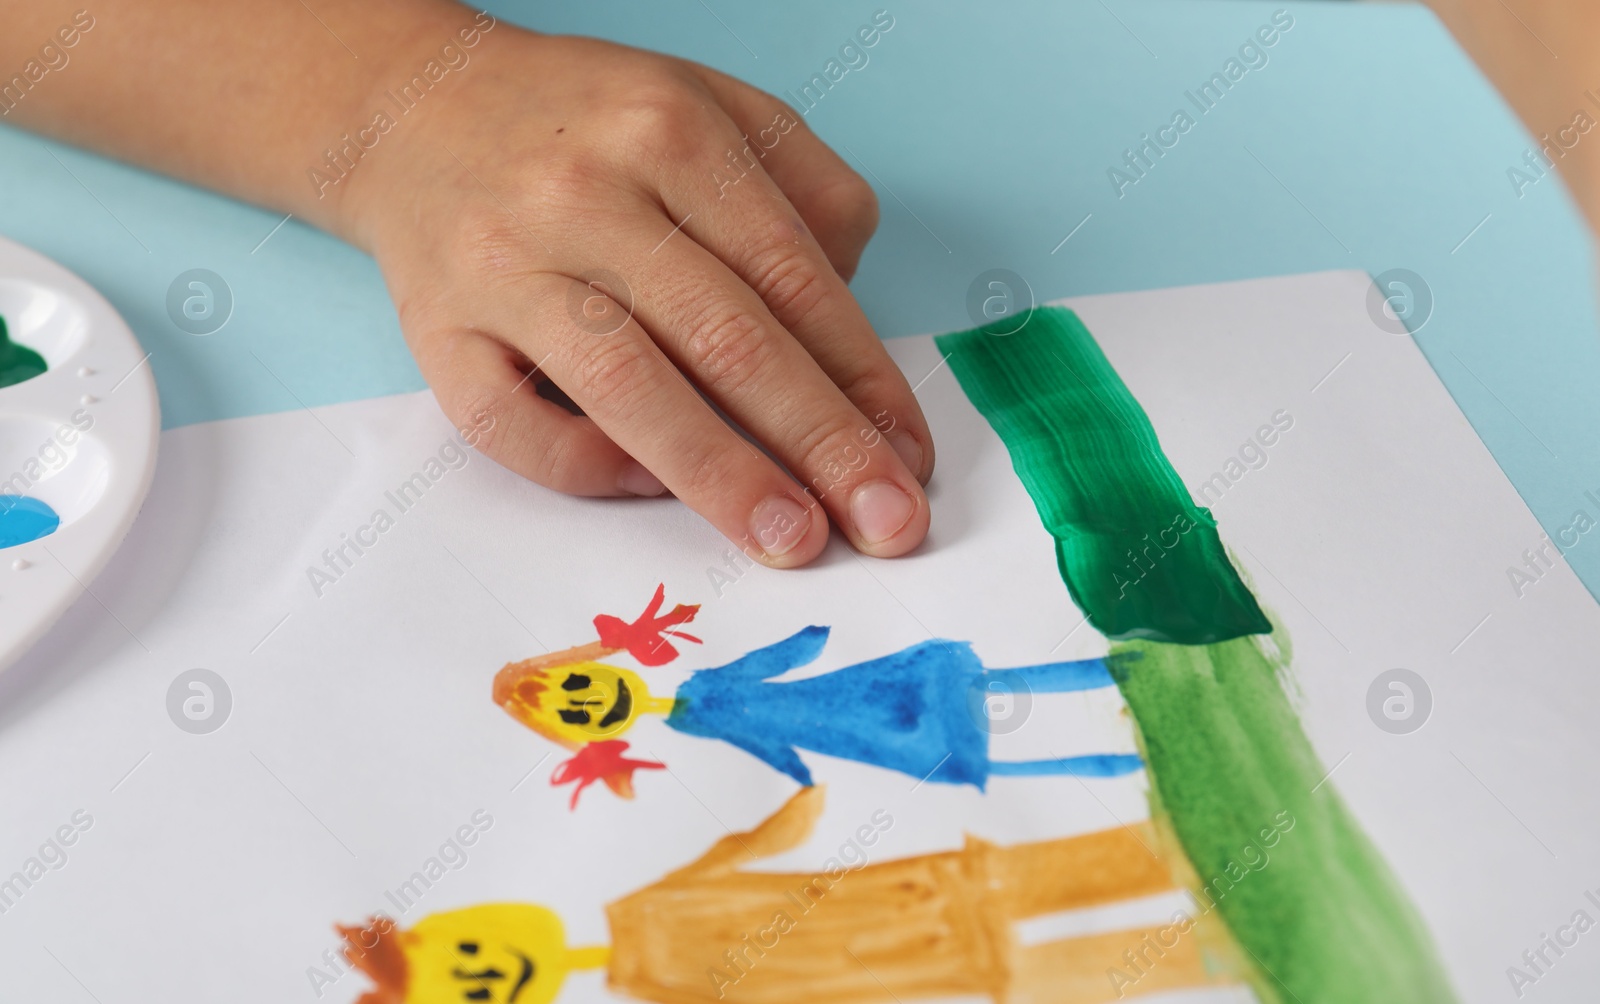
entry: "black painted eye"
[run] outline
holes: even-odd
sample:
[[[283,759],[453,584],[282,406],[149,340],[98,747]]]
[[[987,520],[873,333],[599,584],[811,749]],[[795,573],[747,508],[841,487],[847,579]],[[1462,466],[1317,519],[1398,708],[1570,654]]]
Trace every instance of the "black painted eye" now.
[[[577,674],[576,673],[568,676],[562,683],[562,689],[569,691],[580,690],[590,687],[592,682],[590,677],[584,674]]]
[[[565,723],[579,725],[585,725],[590,723],[591,719],[589,712],[585,710],[561,709],[557,711],[559,716]]]
[[[465,993],[465,998],[469,1000],[479,1001],[484,1000],[489,1000],[492,992],[487,988],[478,988]]]
[[[474,941],[464,941],[459,943],[458,947],[461,952],[470,955],[475,955],[479,950],[479,944]]]

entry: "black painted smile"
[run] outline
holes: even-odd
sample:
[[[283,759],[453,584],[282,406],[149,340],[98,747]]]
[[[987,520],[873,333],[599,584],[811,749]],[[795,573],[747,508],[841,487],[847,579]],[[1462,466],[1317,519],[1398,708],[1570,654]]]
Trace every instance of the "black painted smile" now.
[[[617,694],[612,708],[601,720],[599,724],[602,728],[608,728],[621,722],[625,722],[631,713],[632,701],[631,691],[623,680],[617,679]]]
[[[535,965],[530,958],[513,950],[510,952],[522,961],[522,969],[506,1000],[506,1004],[514,1004],[523,989],[530,983],[535,972]]]
[[[451,973],[456,979],[475,981],[481,985],[464,993],[464,998],[470,1001],[488,1001],[493,999],[493,991],[485,984],[489,981],[504,979],[505,975],[499,969],[491,967],[480,972],[473,972],[457,968]],[[520,994],[533,978],[536,968],[532,959],[510,946],[506,946],[507,953],[521,961],[521,969],[517,979],[507,995],[505,1004],[514,1004]],[[476,954],[476,943],[474,942],[469,954]]]

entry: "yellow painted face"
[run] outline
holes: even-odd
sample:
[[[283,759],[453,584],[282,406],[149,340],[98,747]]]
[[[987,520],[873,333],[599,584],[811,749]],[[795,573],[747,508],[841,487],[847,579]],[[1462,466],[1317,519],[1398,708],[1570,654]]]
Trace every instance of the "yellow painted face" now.
[[[407,1004],[550,1004],[572,966],[560,919],[553,912],[533,904],[486,904],[428,916],[400,936],[407,964]]]
[[[523,706],[524,713],[538,722],[535,727],[553,737],[579,745],[615,737],[626,731],[642,712],[654,703],[643,680],[631,671],[595,662],[583,662],[550,670],[545,687],[537,696],[538,707]]]

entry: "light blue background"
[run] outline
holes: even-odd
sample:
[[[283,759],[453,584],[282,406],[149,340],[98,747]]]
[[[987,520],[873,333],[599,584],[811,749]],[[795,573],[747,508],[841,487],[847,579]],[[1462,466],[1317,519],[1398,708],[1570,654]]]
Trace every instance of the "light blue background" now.
[[[1000,266],[1025,275],[1040,299],[1338,268],[1411,269],[1426,278],[1437,305],[1417,338],[1456,399],[1547,530],[1564,525],[1600,482],[1594,391],[1599,373],[1590,246],[1568,196],[1553,176],[1518,197],[1506,174],[1533,141],[1427,11],[1398,5],[1287,4],[1297,23],[1249,75],[1120,200],[1105,173],[1142,134],[1162,124],[1281,5],[1197,0],[973,3],[921,1],[889,7],[896,20],[863,69],[847,75],[807,119],[836,148],[850,147],[878,179],[884,220],[854,286],[882,335],[893,336],[968,327],[964,294],[977,273]],[[0,128],[0,231],[84,274],[122,311],[151,353],[168,427],[421,388],[371,260],[294,220],[252,253],[282,217]],[[799,88],[885,0],[752,6],[711,0],[632,0],[585,4],[493,3],[497,15],[547,30],[593,34],[695,58],[775,92]],[[234,317],[221,332],[202,338],[180,333],[165,315],[165,291],[176,274],[198,266],[221,273],[236,294]],[[1592,592],[1600,593],[1600,547],[1578,547],[1568,557]],[[1094,217],[1054,255],[1049,252],[1089,212]]]

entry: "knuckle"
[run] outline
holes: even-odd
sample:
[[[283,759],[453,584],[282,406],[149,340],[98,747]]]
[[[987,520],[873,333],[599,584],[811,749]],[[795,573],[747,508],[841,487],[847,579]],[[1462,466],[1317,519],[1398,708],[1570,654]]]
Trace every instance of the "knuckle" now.
[[[596,167],[584,155],[570,154],[553,154],[544,158],[522,183],[519,201],[529,201],[541,215],[562,210],[581,211],[593,203],[596,184]]]
[[[864,414],[870,417],[883,414],[883,410],[876,410],[868,405],[876,403],[877,409],[883,409],[885,405],[903,408],[907,390],[904,378],[889,360],[885,360],[880,364],[875,361],[863,363],[838,379],[837,384],[846,397],[857,404]],[[877,422],[870,422],[868,428],[874,426]]]
[[[494,458],[504,456],[513,445],[510,409],[513,405],[510,399],[486,386],[477,385],[459,395],[453,404],[452,417],[457,428],[468,445],[482,454]]]
[[[811,132],[799,111],[788,101],[764,90],[753,89],[753,99],[759,115],[764,120],[769,121],[785,116],[793,120],[793,124],[789,129],[798,129],[804,132]]]
[[[778,249],[769,253],[756,263],[754,280],[751,286],[776,315],[793,319],[804,318],[827,296],[828,288],[824,271],[810,255],[791,247]]]
[[[681,497],[696,499],[716,498],[726,496],[730,486],[739,484],[742,480],[739,476],[740,458],[724,447],[706,445],[693,450],[682,457]]]
[[[816,488],[819,482],[823,488],[837,487],[867,466],[870,458],[860,439],[857,426],[844,416],[821,423],[802,437],[797,444],[797,455],[800,459],[799,470],[804,472],[806,483]]]
[[[573,365],[578,383],[590,398],[604,402],[608,410],[615,413],[630,401],[636,400],[649,384],[655,363],[644,346],[627,337],[595,337],[588,340],[593,343],[581,350]]]
[[[867,182],[854,172],[848,172],[822,188],[815,197],[827,216],[835,219],[857,221],[875,227],[879,217],[879,204],[875,192]]]
[[[558,491],[570,491],[581,482],[584,474],[584,459],[573,436],[558,433],[541,439],[532,445],[532,455],[529,459],[532,480]]]
[[[648,157],[674,162],[683,161],[697,154],[702,146],[701,137],[708,134],[709,117],[701,101],[681,82],[670,76],[634,88],[617,111],[621,134]]]
[[[746,311],[735,307],[722,307],[695,324],[686,344],[686,351],[698,376],[714,384],[736,385],[756,376],[770,360],[772,351],[771,339],[766,336],[759,320]]]
[[[465,330],[451,319],[451,301],[444,283],[413,283],[402,287],[397,284],[393,298],[397,319],[403,335],[420,365],[424,365],[431,359],[450,360]]]

